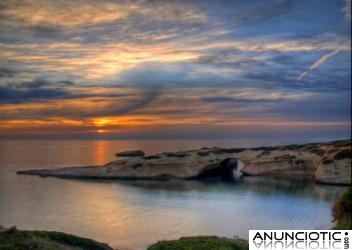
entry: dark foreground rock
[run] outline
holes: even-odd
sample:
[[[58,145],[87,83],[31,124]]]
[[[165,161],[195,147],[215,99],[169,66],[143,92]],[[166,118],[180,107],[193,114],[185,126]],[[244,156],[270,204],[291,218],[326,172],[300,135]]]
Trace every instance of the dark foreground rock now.
[[[265,175],[290,178],[301,178],[310,179],[320,183],[346,185],[351,185],[351,140],[343,140],[324,143],[314,143],[298,145],[290,145],[270,147],[244,148],[204,148],[197,150],[193,150],[177,152],[169,152],[141,157],[130,157],[135,155],[142,156],[143,151],[128,151],[117,153],[121,156],[129,156],[125,158],[120,158],[101,166],[70,167],[44,170],[33,170],[17,171],[18,174],[36,175],[45,177],[50,176],[71,178],[125,179],[129,180],[140,179],[145,180],[186,179],[220,178],[227,180],[238,180],[243,175]]]

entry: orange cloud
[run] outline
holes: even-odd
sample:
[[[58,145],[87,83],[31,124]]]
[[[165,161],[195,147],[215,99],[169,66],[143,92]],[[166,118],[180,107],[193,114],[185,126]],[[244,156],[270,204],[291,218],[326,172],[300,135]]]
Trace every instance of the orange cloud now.
[[[120,3],[104,1],[74,0],[76,1],[57,0],[53,1],[39,0],[5,0],[3,4],[6,7],[1,11],[2,15],[7,17],[11,25],[22,25],[59,27],[68,29],[73,28],[79,28],[85,26],[99,25],[113,22],[117,20],[126,19],[132,15],[139,15],[149,19],[181,21],[188,22],[201,22],[206,19],[206,15],[189,4],[177,4],[170,2],[160,2],[157,4],[150,4],[142,1],[138,3],[128,2],[130,3]]]

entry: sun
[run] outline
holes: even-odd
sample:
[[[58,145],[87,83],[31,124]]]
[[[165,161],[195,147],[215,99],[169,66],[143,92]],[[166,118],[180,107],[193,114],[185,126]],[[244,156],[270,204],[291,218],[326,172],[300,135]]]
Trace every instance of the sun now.
[[[101,127],[106,125],[110,123],[110,120],[105,118],[101,118],[97,119],[93,119],[95,120],[93,122],[96,127]]]
[[[92,122],[95,128],[96,128],[96,132],[100,134],[106,132],[106,131],[105,127],[111,123],[111,120],[106,118],[97,118],[92,121]]]

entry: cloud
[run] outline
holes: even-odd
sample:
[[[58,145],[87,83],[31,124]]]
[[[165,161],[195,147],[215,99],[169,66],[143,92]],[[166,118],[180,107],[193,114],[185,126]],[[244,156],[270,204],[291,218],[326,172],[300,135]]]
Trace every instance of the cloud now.
[[[15,74],[17,72],[8,68],[0,68],[0,78],[10,78],[14,76]]]
[[[10,60],[15,62],[28,64],[29,61],[32,67],[36,66],[42,69],[59,72],[65,71],[70,72],[75,75],[81,76],[87,79],[98,79],[118,74],[139,64],[146,62],[184,62],[196,60],[200,53],[173,48],[168,45],[148,45],[134,46],[129,44],[123,43],[103,44],[91,45],[76,43],[52,43],[46,45],[46,50],[42,50],[42,45],[30,44],[13,45],[5,44],[0,44],[0,54],[4,60]]]
[[[223,40],[211,41],[184,41],[180,42],[176,40],[167,42],[139,45],[123,43],[88,44],[76,42],[55,42],[45,43],[46,50],[42,50],[44,44],[0,44],[0,55],[3,60],[11,61],[15,63],[24,64],[32,68],[36,67],[45,71],[61,72],[67,72],[88,79],[100,79],[108,77],[117,76],[123,72],[133,68],[144,63],[204,63],[217,60],[220,62],[225,59],[238,61],[239,53],[281,52],[281,53],[300,52],[309,52],[335,49],[333,50],[349,51],[346,41],[342,42],[338,41],[321,41],[312,39],[303,41],[255,42],[253,40],[231,41]],[[218,51],[236,52],[233,57],[227,56],[214,57],[208,55],[219,53]]]
[[[192,4],[161,1],[160,2],[146,1],[132,2],[134,1],[122,1],[118,2],[102,1],[77,0],[73,1],[59,0],[49,2],[45,0],[25,0],[21,1],[15,0],[6,0],[2,3],[1,14],[5,21],[9,25],[14,25],[40,27],[56,27],[70,29],[107,24],[112,22],[140,16],[144,18],[165,21],[201,22],[206,19],[205,14],[196,9]]]
[[[32,101],[37,100],[53,99],[53,98],[57,99],[64,98],[71,98],[72,96],[71,94],[66,91],[62,89],[44,89],[40,88],[24,89],[19,89],[11,87],[0,86],[0,103],[15,103]]]
[[[278,94],[273,94],[268,98],[264,98],[260,99],[256,98],[249,99],[251,98],[245,99],[247,98],[237,98],[226,96],[209,97],[205,97],[201,99],[202,101],[207,103],[224,104],[235,104],[233,105],[240,104],[240,105],[247,104],[245,105],[251,104],[266,103],[271,102],[269,103],[275,102],[277,102],[284,99],[282,98],[280,98]]]
[[[8,20],[20,22],[24,25],[40,26],[47,25],[45,26],[64,27],[75,27],[108,23],[118,19],[125,18],[127,13],[125,10],[126,6],[120,5],[115,3],[87,1],[80,0],[74,1],[68,1],[58,0],[56,1],[34,0],[15,1],[11,0],[3,2],[3,7],[1,11],[2,16],[7,18]]]
[[[196,130],[200,137],[202,130],[217,134],[225,125],[228,132],[243,131],[252,126],[251,132],[265,126],[293,126],[297,128],[306,126],[319,127],[344,123],[349,120],[350,66],[350,28],[341,14],[343,1],[309,1],[269,0],[264,3],[259,1],[221,1],[103,0],[99,1],[83,0],[72,1],[16,0],[3,0],[0,5],[0,116],[6,129],[17,128],[29,129],[32,123],[43,131],[45,126],[63,131],[65,127],[79,131],[95,131],[95,124],[104,119],[108,121],[106,131],[121,135],[125,132],[142,135],[167,133],[168,128],[176,135],[186,131],[190,135]],[[323,64],[334,56],[334,63]],[[319,68],[318,74],[306,75]]]
[[[314,69],[318,67],[324,63],[329,59],[335,55],[336,54],[340,52],[342,50],[335,50],[321,57],[316,61],[304,72],[298,77],[297,76],[297,80],[301,80],[304,77],[310,72]]]
[[[351,0],[345,0],[345,5],[342,10],[344,10],[342,11],[346,14],[345,15],[347,21],[351,21]]]

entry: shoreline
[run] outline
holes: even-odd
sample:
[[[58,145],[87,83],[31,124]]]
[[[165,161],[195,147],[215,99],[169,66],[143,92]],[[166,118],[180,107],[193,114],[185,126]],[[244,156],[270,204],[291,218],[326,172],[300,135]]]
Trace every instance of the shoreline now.
[[[158,154],[145,156],[143,151],[137,150],[120,152],[116,154],[124,156],[100,166],[82,166],[51,169],[38,169],[17,171],[17,174],[35,175],[43,177],[52,177],[80,179],[138,180],[163,180],[176,179],[189,180],[213,178],[218,178],[229,181],[237,181],[246,176],[272,176],[280,178],[295,178],[311,180],[322,184],[345,185],[351,185],[351,140],[340,140],[331,142],[319,143],[297,144],[249,148],[221,148],[217,147],[209,148],[205,147],[200,149],[174,152],[166,152]]]

